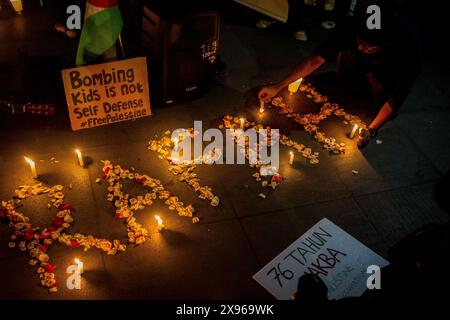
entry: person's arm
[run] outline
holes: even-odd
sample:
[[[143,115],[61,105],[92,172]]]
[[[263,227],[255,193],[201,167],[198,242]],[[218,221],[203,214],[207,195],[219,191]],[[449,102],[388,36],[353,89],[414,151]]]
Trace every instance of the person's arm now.
[[[278,83],[280,90],[286,87],[291,83],[295,81],[300,78],[304,78],[313,72],[325,63],[325,60],[321,57],[317,55],[312,55],[308,60],[303,61],[296,65],[291,73]]]
[[[394,111],[392,107],[389,102],[390,101],[386,101],[381,108],[374,119],[372,121],[368,127],[374,130],[377,130],[387,122],[392,116],[394,112]]]
[[[258,95],[259,99],[266,101],[272,98],[280,91],[291,83],[295,81],[300,78],[304,78],[313,72],[325,63],[325,59],[317,55],[313,55],[306,60],[301,62],[294,67],[293,71],[282,80],[278,83],[273,85],[262,88]]]

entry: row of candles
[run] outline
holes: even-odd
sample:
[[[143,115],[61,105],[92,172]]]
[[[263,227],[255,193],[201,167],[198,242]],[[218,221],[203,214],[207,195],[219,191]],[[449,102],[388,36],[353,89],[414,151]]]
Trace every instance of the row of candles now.
[[[31,159],[25,156],[25,161],[29,164],[31,172],[32,177],[35,179],[39,178],[38,177],[36,166],[35,162]],[[162,219],[159,215],[155,215],[155,218],[157,222],[158,227],[158,231],[161,231],[165,229],[165,226]],[[85,166],[82,154],[80,150],[75,148],[75,152],[77,156],[78,162],[81,167]],[[178,143],[178,139],[176,139],[177,141]]]
[[[39,178],[38,177],[35,162],[31,159],[25,156],[24,158],[27,163],[29,164],[31,172],[32,177],[35,179]],[[79,165],[84,168],[84,162],[82,154],[80,150],[76,148],[75,152],[77,156]],[[355,124],[350,134],[350,139],[354,139],[356,133],[359,128],[358,124]],[[291,150],[289,153],[289,164],[292,165],[294,161],[294,154]],[[244,128],[245,119],[244,118],[240,118],[240,122],[241,128]],[[176,150],[178,147],[178,142],[179,144],[178,138],[173,138]],[[157,219],[159,222],[158,218]]]
[[[29,158],[25,156],[24,159],[25,157],[26,162],[30,165],[31,173],[34,179],[37,179],[38,175],[37,174],[35,163],[34,161]],[[155,218],[158,224],[158,230],[160,231],[165,229],[165,227],[161,218],[159,215],[155,215]],[[75,151],[77,155],[79,164],[82,167],[84,167],[84,164],[81,152],[79,149],[76,149]]]
[[[37,180],[38,176],[35,162],[31,159],[28,157],[24,156],[25,161],[27,162],[30,167],[32,177]],[[85,166],[83,157],[81,152],[79,149],[75,149],[75,152],[77,156],[79,165],[82,167],[84,167]]]

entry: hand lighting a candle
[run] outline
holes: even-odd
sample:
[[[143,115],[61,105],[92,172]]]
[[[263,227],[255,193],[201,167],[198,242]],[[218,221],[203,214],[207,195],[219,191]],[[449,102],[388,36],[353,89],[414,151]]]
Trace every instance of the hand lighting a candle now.
[[[261,114],[264,113],[265,105],[264,101],[262,99],[260,102],[260,106],[259,111]]]
[[[299,79],[289,84],[288,89],[290,93],[290,95],[292,95],[297,92],[302,82],[303,78],[299,78]]]

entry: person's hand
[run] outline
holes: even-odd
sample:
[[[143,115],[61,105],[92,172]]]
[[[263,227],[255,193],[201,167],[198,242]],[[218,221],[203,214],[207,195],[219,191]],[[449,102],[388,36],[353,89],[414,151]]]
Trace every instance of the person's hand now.
[[[376,134],[376,130],[369,128],[361,128],[358,133],[357,142],[357,144],[358,148],[362,148],[366,146],[372,138],[374,138]]]
[[[259,100],[266,101],[266,102],[270,100],[277,95],[280,90],[280,88],[276,85],[272,85],[270,86],[266,86],[262,88],[258,94],[258,96]]]

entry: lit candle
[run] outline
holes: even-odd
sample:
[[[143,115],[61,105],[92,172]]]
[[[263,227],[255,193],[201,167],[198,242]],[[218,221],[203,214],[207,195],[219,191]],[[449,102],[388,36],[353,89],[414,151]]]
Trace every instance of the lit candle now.
[[[78,270],[77,269],[78,274],[82,274],[84,271],[84,263],[80,260],[77,258],[75,258],[74,261],[77,266]]]
[[[37,179],[37,173],[36,169],[35,162],[30,159],[29,158],[25,156],[24,158],[27,163],[29,164],[31,171],[32,177],[35,179]]]
[[[84,162],[81,151],[78,149],[76,149],[75,152],[77,154],[79,165],[82,167],[84,167]]]
[[[289,164],[292,165],[294,161],[294,154],[291,150],[289,153],[290,157],[289,158]]]
[[[303,79],[304,78],[299,78],[299,79],[289,84],[288,89],[291,95],[297,92]]]
[[[157,220],[158,227],[158,231],[161,231],[165,229],[165,226],[162,219],[159,215],[155,215],[155,219]]]
[[[261,113],[265,112],[264,111],[265,104],[263,100],[261,100],[260,103],[260,107],[259,112]]]
[[[241,129],[244,129],[245,119],[244,118],[240,118],[240,125]]]
[[[176,150],[178,150],[179,142],[179,138],[173,138],[174,148]]]
[[[358,124],[355,124],[351,132],[350,137],[352,139],[354,139],[356,133],[359,127]]]

